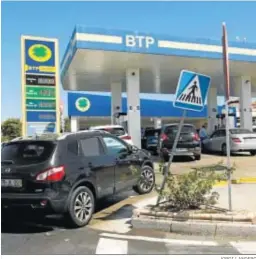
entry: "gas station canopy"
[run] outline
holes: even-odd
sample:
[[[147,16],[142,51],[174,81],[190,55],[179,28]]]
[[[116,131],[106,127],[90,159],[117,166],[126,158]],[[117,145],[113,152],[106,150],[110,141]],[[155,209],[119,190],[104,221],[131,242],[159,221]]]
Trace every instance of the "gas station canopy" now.
[[[112,30],[95,28],[90,28],[83,26],[76,26],[66,50],[61,65],[61,79],[64,90],[79,91],[110,91],[110,84],[113,82],[121,82],[124,92],[126,88],[126,79],[125,75],[127,68],[140,69],[140,92],[148,93],[155,92],[154,81],[156,77],[161,77],[161,93],[174,93],[176,88],[180,71],[184,69],[193,71],[211,76],[211,85],[214,85],[220,95],[224,94],[223,79],[222,52],[221,40],[195,39],[194,40],[163,35],[158,35],[133,31]],[[229,42],[230,73],[231,79],[231,95],[232,93],[232,79],[236,77],[245,76],[251,76],[252,92],[256,92],[256,44],[240,42]]]

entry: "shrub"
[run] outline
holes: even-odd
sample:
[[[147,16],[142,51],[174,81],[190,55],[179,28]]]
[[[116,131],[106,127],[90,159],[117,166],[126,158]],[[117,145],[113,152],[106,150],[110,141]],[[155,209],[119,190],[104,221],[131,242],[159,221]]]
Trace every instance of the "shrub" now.
[[[157,188],[156,188],[161,198],[171,206],[180,209],[193,209],[198,208],[203,205],[215,205],[220,195],[216,192],[212,192],[213,187],[216,182],[222,180],[226,179],[226,174],[221,173],[217,171],[223,170],[227,171],[225,165],[217,164],[212,166],[194,168],[189,172],[185,174],[177,175],[169,174],[166,183],[165,188],[161,191]],[[231,168],[232,173],[235,168]],[[161,165],[161,169],[163,170],[163,166]]]

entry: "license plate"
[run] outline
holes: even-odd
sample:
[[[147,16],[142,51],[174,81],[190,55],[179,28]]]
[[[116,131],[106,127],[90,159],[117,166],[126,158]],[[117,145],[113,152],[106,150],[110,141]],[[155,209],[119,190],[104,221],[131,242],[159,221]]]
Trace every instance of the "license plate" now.
[[[20,179],[1,179],[1,186],[4,187],[8,187],[21,188],[22,186],[22,180]]]
[[[188,151],[187,150],[186,148],[177,148],[176,151],[182,151],[180,152],[184,151]]]

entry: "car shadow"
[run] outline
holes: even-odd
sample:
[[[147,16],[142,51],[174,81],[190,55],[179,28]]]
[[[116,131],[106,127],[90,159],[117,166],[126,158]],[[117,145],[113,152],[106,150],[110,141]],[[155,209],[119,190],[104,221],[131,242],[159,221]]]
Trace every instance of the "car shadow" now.
[[[58,220],[57,218],[50,218],[41,216],[33,215],[35,216],[29,215],[21,215],[20,212],[16,212],[15,215],[11,215],[2,211],[1,230],[2,233],[28,234],[31,233],[43,233],[53,231],[56,227],[61,226],[61,224]]]
[[[18,234],[44,233],[55,231],[58,229],[70,229],[64,217],[60,215],[49,215],[45,216],[38,214],[28,214],[31,212],[12,211],[4,212],[2,209],[1,220],[1,233]],[[101,213],[103,210],[102,217],[103,217],[106,209],[119,203],[128,198],[131,194],[136,195],[135,193],[131,192],[125,192],[125,193],[112,197],[99,200],[95,209],[95,214]],[[116,215],[120,215],[116,211]],[[111,215],[104,215],[109,217]]]

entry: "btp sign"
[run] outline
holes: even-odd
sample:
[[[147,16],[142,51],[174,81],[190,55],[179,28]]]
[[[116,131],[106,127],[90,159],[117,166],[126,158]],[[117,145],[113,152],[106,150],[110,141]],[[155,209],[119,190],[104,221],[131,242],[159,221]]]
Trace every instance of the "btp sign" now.
[[[151,45],[155,43],[155,41],[153,37],[147,36],[142,36],[126,35],[125,40],[127,48],[128,47],[136,47],[143,48],[141,47],[149,48],[150,46]]]

